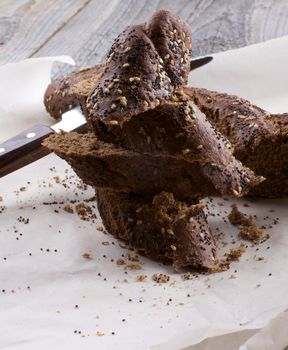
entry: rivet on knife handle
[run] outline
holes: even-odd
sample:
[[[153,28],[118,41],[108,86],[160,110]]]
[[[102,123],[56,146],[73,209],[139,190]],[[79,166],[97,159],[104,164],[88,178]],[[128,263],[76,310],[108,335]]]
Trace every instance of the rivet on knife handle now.
[[[49,151],[41,145],[44,138],[55,132],[49,127],[44,125],[37,125],[32,128],[27,130],[8,140],[1,144],[0,145],[0,178],[12,172],[41,158],[49,153]]]

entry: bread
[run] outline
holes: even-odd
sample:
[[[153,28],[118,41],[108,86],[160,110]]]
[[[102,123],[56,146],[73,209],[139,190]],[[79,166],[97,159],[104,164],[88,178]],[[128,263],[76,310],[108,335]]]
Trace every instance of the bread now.
[[[163,192],[149,199],[140,196],[107,190],[98,188],[96,192],[97,203],[100,214],[107,231],[116,237],[127,242],[130,246],[135,247],[147,256],[151,258],[165,262],[170,263],[177,269],[185,267],[212,269],[217,266],[217,261],[216,256],[217,248],[206,219],[202,206],[198,203],[177,201],[171,193]]]
[[[109,126],[109,129],[103,129],[100,134],[105,138],[104,142],[100,142],[97,137],[91,134],[81,136],[75,133],[53,135],[45,141],[44,145],[70,163],[73,168],[84,181],[95,187],[101,186],[108,181],[111,187],[119,191],[130,191],[136,193],[143,193],[156,194],[162,191],[171,191],[177,198],[190,197],[196,198],[217,193],[239,197],[247,193],[254,186],[264,179],[257,177],[233,157],[230,143],[215,130],[196,106],[189,102],[180,103],[170,102],[135,117],[121,127],[117,126]]]
[[[280,197],[288,195],[288,114],[278,115],[273,115],[239,97],[211,91],[204,89],[192,88],[184,87],[183,92],[190,97],[187,99],[192,99],[215,127],[230,140],[234,147],[234,156],[258,175],[262,175],[267,179],[262,184],[252,189],[248,194],[252,196],[269,197]]]
[[[102,71],[102,65],[97,65],[93,67],[82,68],[69,74],[65,77],[53,80],[48,86],[45,92],[44,99],[44,104],[48,113],[54,118],[57,119],[61,118],[62,114],[80,104],[84,105],[86,101],[87,97],[91,92],[97,81],[98,81],[99,75]]]
[[[44,145],[68,162],[84,182],[96,188],[99,211],[108,231],[151,257],[172,263],[175,268],[190,266],[213,270],[217,268],[216,247],[198,198],[213,194],[240,196],[247,194],[251,188],[263,181],[263,177],[257,176],[233,156],[233,147],[226,137],[217,130],[195,104],[189,94],[179,93],[179,89],[186,83],[190,67],[189,56],[192,41],[188,26],[176,16],[166,11],[159,11],[146,24],[129,27],[120,34],[112,46],[105,63],[102,67],[94,68],[96,73],[88,69],[86,78],[93,82],[88,89],[83,88],[81,78],[77,84],[79,96],[75,96],[83,111],[93,132],[82,135],[75,133],[53,135],[44,141]],[[70,78],[70,89],[74,91],[74,82]],[[90,94],[85,102],[89,90]]]
[[[169,11],[161,10],[154,14],[145,27],[145,31],[147,35],[153,43],[158,53],[163,61],[164,70],[171,80],[172,86],[186,85],[188,81],[188,77],[190,69],[190,61],[189,57],[192,45],[192,40],[191,31],[189,25],[179,17],[170,13]]]

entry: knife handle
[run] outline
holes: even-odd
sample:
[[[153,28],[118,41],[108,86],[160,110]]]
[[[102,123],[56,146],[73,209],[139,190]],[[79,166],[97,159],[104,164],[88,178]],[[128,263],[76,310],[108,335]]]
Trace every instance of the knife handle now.
[[[44,148],[41,144],[43,140],[48,136],[54,132],[50,127],[43,125],[37,125],[22,132],[13,138],[9,139],[0,145],[0,178],[43,157],[50,153],[48,149]]]

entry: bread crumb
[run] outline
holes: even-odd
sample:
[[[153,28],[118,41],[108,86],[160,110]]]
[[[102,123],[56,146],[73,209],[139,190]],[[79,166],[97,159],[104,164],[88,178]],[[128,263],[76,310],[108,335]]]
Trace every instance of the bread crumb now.
[[[125,269],[132,270],[139,270],[143,269],[143,265],[137,262],[132,262],[134,263],[130,263],[125,266]]]
[[[67,212],[68,213],[74,213],[74,211],[71,205],[67,204],[63,207],[63,210]]]
[[[147,275],[140,274],[142,275],[137,275],[136,278],[136,280],[140,282],[144,281],[147,277]]]
[[[263,256],[258,256],[260,257],[256,257],[256,261],[261,261],[265,260],[265,257]]]
[[[126,262],[122,259],[118,259],[116,262],[117,265],[120,266],[124,265],[125,263]]]
[[[83,220],[88,221],[90,219],[92,212],[92,211],[91,207],[85,203],[84,204],[83,202],[76,205],[75,209],[80,219]]]
[[[241,239],[248,240],[254,243],[256,243],[262,240],[265,240],[269,238],[269,235],[265,232],[259,228],[257,226],[254,221],[252,216],[250,215],[249,217],[241,212],[239,210],[236,204],[232,204],[231,207],[232,209],[228,217],[229,220],[232,225],[239,226],[239,236]]]
[[[96,334],[96,336],[103,336],[106,334],[103,332],[97,331]]]
[[[232,204],[231,207],[232,208],[230,213],[228,216],[229,221],[232,225],[237,226],[244,225],[249,226],[251,223],[250,219],[246,215],[239,211],[239,210],[236,204]]]
[[[254,242],[252,243],[256,243],[262,240],[265,240],[269,238],[269,235],[262,230],[257,227],[254,223],[250,223],[252,224],[249,226],[241,226],[240,229],[239,233],[239,237],[245,240],[248,240]]]
[[[57,184],[60,184],[61,182],[60,177],[59,176],[55,176],[54,179]]]
[[[244,244],[242,242],[238,248],[231,249],[230,252],[225,254],[225,256],[229,262],[234,261],[239,261],[239,258],[245,253],[246,249]]]
[[[158,283],[165,283],[169,282],[170,278],[170,276],[163,274],[159,273],[161,274],[154,273],[152,276],[152,280],[153,280]]]
[[[82,256],[86,259],[91,260],[92,258],[90,253],[85,252],[85,253],[82,254]]]

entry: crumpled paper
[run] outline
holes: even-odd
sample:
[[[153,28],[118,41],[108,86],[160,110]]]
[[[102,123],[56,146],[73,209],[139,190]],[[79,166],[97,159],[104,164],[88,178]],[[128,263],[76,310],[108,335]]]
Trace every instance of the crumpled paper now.
[[[208,219],[214,233],[221,232],[225,235],[224,244],[218,243],[223,252],[240,245],[236,228],[224,221],[232,203],[236,203],[243,212],[255,215],[257,224],[273,227],[266,229],[271,238],[257,247],[248,242],[245,254],[225,272],[211,275],[190,276],[190,280],[183,280],[182,274],[174,272],[171,268],[141,257],[142,270],[130,270],[132,252],[122,247],[117,240],[96,229],[101,223],[96,207],[93,211],[97,216],[94,223],[82,220],[75,214],[70,214],[63,210],[64,205],[71,202],[74,209],[77,202],[89,199],[94,194],[91,188],[84,188],[65,162],[53,154],[1,179],[0,194],[3,200],[0,205],[0,348],[16,350],[45,348],[62,349],[152,349],[178,350],[182,349],[261,350],[281,350],[288,344],[287,321],[288,268],[287,199],[250,201],[246,199],[226,201],[220,198],[213,198],[208,201],[209,213]],[[236,94],[249,99],[274,112],[288,111],[288,91],[284,83],[288,53],[288,36],[261,44],[214,55],[213,62],[191,74],[190,83],[194,85]],[[154,272],[170,275],[168,283],[158,284],[151,279]],[[25,118],[19,117],[18,125],[26,129]],[[139,274],[148,276],[144,281],[136,281]],[[117,265],[118,258],[124,260],[124,265]]]

